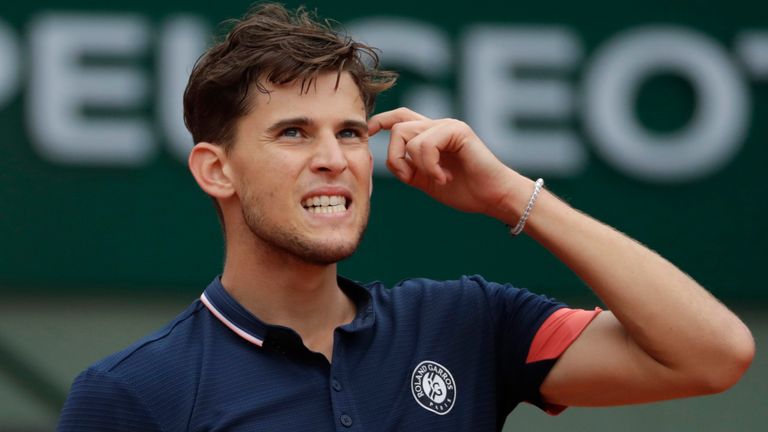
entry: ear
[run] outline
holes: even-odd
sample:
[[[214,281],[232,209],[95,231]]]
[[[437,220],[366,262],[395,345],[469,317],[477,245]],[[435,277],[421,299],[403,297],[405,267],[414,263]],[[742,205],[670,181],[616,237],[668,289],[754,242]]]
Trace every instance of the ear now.
[[[233,195],[235,190],[227,168],[227,156],[224,150],[221,146],[205,142],[201,142],[194,146],[188,158],[188,166],[197,183],[204,192],[213,197],[222,199],[227,198]]]

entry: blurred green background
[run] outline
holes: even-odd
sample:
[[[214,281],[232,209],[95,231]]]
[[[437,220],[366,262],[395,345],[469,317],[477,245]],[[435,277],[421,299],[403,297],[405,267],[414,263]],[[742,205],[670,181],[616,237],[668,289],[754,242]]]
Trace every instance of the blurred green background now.
[[[669,258],[742,315],[757,337],[758,354],[751,371],[733,390],[718,396],[637,407],[570,410],[554,419],[525,406],[514,412],[508,430],[721,430],[758,431],[767,420],[768,371],[762,342],[768,333],[768,298],[762,278],[768,240],[765,165],[768,160],[768,5],[759,1],[651,1],[618,4],[609,1],[489,2],[456,3],[392,1],[382,4],[343,1],[302,3],[342,23],[354,36],[382,49],[383,64],[402,73],[398,87],[379,98],[377,111],[406,105],[431,116],[452,116],[466,119],[504,162],[531,177],[545,177],[548,187],[574,206],[622,230]],[[221,269],[222,247],[218,224],[210,202],[197,188],[183,163],[192,141],[182,126],[180,96],[192,64],[226,18],[241,16],[251,3],[186,1],[112,3],[33,1],[0,6],[0,250],[0,431],[51,431],[72,378],[88,364],[162,325],[193,300]],[[451,278],[476,273],[561,298],[588,308],[598,302],[566,268],[528,238],[510,239],[499,222],[446,209],[398,183],[383,167],[384,141],[372,142],[376,166],[371,222],[358,254],[341,264],[341,273],[356,279],[393,282],[408,277]]]

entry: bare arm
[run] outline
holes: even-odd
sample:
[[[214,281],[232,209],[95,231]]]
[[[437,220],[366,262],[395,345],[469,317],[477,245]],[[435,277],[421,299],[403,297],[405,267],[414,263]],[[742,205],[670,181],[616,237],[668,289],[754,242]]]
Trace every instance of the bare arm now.
[[[601,299],[611,311],[598,316],[565,353],[543,383],[541,391],[547,401],[564,405],[609,405],[644,402],[723,391],[735,383],[745,371],[753,357],[754,345],[750,332],[738,318],[692,279],[659,255],[619,232],[571,208],[551,194],[545,192],[531,214],[525,231],[572,269]],[[520,198],[510,199],[509,206],[519,205]]]
[[[542,385],[541,392],[548,402],[564,405],[598,406],[652,401],[723,391],[735,383],[748,367],[754,354],[754,342],[749,331],[737,317],[692,279],[659,255],[619,232],[575,210],[547,191],[543,190],[524,230],[572,269],[603,301],[611,311],[600,314],[563,355]],[[383,128],[392,130],[387,165],[400,180],[424,191],[436,199],[459,210],[484,213],[512,225],[516,223],[533,190],[533,182],[507,167],[496,159],[468,126],[455,120],[430,120],[405,108],[376,115],[369,122],[371,134]]]

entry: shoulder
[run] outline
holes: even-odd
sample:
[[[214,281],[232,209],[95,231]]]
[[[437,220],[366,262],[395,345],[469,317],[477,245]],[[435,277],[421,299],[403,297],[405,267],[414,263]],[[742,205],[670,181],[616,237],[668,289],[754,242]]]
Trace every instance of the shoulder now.
[[[211,320],[200,300],[196,300],[184,311],[158,330],[138,340],[129,346],[94,363],[86,370],[86,376],[92,381],[104,380],[109,381],[117,377],[136,393],[136,397],[148,400],[154,404],[167,399],[172,399],[178,403],[183,399],[173,395],[189,394],[196,386],[194,371],[199,370],[205,347],[204,338],[207,325]]]
[[[196,321],[202,306],[198,300],[161,329],[139,340],[128,347],[93,364],[79,375],[73,383],[59,420],[58,431],[99,431],[106,430],[123,431],[144,430],[148,431],[162,430],[161,424],[176,424],[184,421],[183,415],[177,419],[169,417],[168,413],[184,413],[183,406],[191,406],[191,397],[195,384],[189,379],[190,359],[200,357],[192,351],[200,349],[198,344],[188,344],[189,339],[196,337],[200,327]],[[162,410],[163,405],[176,405],[177,410]]]
[[[480,275],[470,275],[451,280],[436,280],[425,278],[413,278],[401,280],[391,287],[386,287],[382,282],[373,282],[362,285],[365,289],[369,291],[377,308],[400,314],[411,312],[420,314],[429,311],[463,310],[469,312],[473,311],[488,314],[501,297],[514,297],[527,291],[507,285],[487,281]]]
[[[371,294],[378,309],[390,310],[394,313],[399,314],[411,312],[420,314],[426,311],[434,311],[444,313],[448,311],[461,311],[463,316],[477,318],[481,316],[488,316],[497,324],[519,320],[532,321],[537,324],[551,313],[565,305],[555,300],[506,283],[491,282],[479,275],[466,275],[457,279],[441,281],[423,278],[404,279],[390,288],[385,287],[381,282],[374,282],[363,285]]]
[[[145,373],[147,369],[155,369],[177,359],[191,349],[195,349],[195,345],[188,343],[190,339],[194,339],[202,329],[197,321],[203,306],[199,301],[195,301],[185,310],[162,328],[138,340],[129,346],[98,361],[91,365],[88,370],[99,373],[114,373],[125,376],[130,377],[136,373]]]
[[[56,430],[60,432],[70,432],[133,431],[154,431],[162,429],[149,403],[137,393],[132,383],[119,373],[102,371],[93,368],[89,368],[78,376],[75,380],[62,410]]]
[[[508,284],[501,284],[487,281],[481,275],[465,275],[455,280],[436,280],[425,278],[413,278],[401,280],[390,288],[377,281],[362,285],[375,297],[385,299],[404,299],[411,300],[426,299],[430,300],[445,299],[460,299],[465,300],[474,298],[481,299],[487,299],[502,295],[513,296],[529,293],[525,290],[517,288]]]
[[[454,290],[475,287],[487,283],[483,277],[478,275],[473,275],[469,276],[463,276],[454,280],[437,280],[426,278],[409,278],[401,280],[390,287],[379,281],[375,281],[363,284],[361,285],[373,294],[380,293],[389,294],[393,293],[407,295],[417,295],[436,290]]]

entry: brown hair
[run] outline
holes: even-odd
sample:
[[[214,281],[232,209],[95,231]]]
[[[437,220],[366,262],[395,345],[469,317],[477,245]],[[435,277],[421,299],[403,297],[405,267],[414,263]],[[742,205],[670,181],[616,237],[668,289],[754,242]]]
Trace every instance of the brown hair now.
[[[285,84],[300,80],[302,91],[307,91],[319,73],[337,71],[337,85],[342,72],[349,72],[360,91],[368,115],[372,112],[376,95],[394,85],[397,76],[394,72],[378,70],[379,60],[376,50],[370,46],[354,41],[348,36],[335,30],[333,23],[327,20],[319,21],[316,14],[301,7],[292,11],[279,4],[265,3],[253,7],[243,19],[229,21],[233,26],[223,41],[211,47],[197,62],[193,69],[184,94],[184,120],[195,142],[209,142],[221,145],[228,151],[232,147],[236,122],[252,108],[248,92],[253,86],[261,93],[268,93],[264,83]]]

